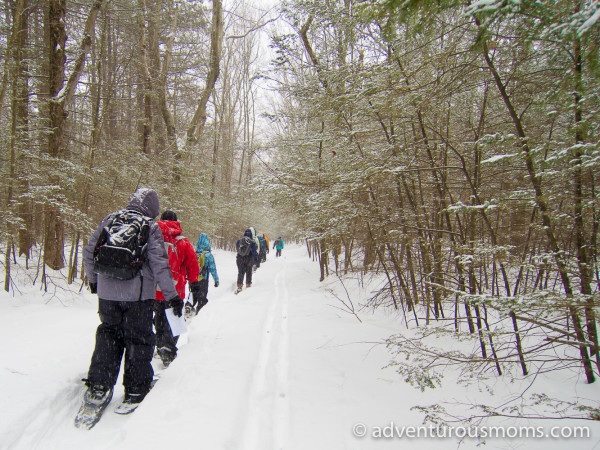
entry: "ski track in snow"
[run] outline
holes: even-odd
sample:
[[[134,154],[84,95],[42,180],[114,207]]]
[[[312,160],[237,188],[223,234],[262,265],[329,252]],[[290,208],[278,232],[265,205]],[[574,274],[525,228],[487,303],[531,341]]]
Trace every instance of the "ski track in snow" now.
[[[283,449],[288,447],[290,428],[290,394],[289,371],[290,362],[289,349],[289,339],[288,314],[289,292],[287,287],[286,278],[287,271],[285,265],[280,278],[278,273],[276,288],[276,297],[279,298],[279,287],[281,286],[283,293],[279,301],[281,308],[281,335],[279,341],[279,356],[278,361],[276,393],[275,404],[275,416],[276,420],[274,434],[274,449]]]
[[[262,337],[260,344],[259,355],[253,373],[248,396],[248,403],[244,430],[241,436],[238,448],[245,450],[256,450],[268,448],[279,449],[285,448],[289,435],[289,387],[288,378],[289,356],[289,339],[287,323],[287,306],[289,294],[286,285],[286,265],[284,261],[283,268],[278,271],[273,280],[274,292],[269,301],[268,310],[264,321]],[[261,438],[266,440],[270,437],[261,431],[268,428],[271,423],[273,427],[272,442],[261,442]],[[273,391],[275,396],[269,396]]]

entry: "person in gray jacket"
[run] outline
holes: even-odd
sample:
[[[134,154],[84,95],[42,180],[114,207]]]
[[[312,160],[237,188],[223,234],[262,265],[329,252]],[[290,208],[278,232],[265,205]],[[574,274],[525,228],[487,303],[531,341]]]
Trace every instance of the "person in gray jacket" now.
[[[140,188],[133,195],[124,211],[140,212],[149,223],[149,232],[146,255],[141,269],[133,279],[124,280],[94,272],[94,250],[99,237],[104,227],[110,223],[115,214],[106,216],[90,238],[83,250],[83,264],[91,292],[99,295],[99,314],[101,322],[96,331],[96,341],[86,381],[88,388],[83,399],[94,404],[106,405],[110,402],[120,369],[121,361],[125,356],[123,384],[125,391],[124,404],[136,404],[142,401],[150,389],[154,373],[151,363],[155,344],[155,336],[153,330],[153,307],[157,282],[176,315],[181,316],[183,301],[176,291],[161,230],[153,219],[158,216],[160,209],[158,195],[153,189]]]

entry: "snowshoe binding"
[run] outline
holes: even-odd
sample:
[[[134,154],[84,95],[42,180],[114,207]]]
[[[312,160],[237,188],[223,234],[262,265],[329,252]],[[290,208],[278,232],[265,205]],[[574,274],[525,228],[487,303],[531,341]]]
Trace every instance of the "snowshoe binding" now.
[[[74,420],[75,427],[89,430],[97,424],[106,408],[112,399],[113,389],[111,388],[107,388],[98,384],[90,385],[84,394],[83,402]]]
[[[192,305],[188,302],[185,304],[184,313],[184,317],[186,321],[188,321],[197,314],[195,310]]]

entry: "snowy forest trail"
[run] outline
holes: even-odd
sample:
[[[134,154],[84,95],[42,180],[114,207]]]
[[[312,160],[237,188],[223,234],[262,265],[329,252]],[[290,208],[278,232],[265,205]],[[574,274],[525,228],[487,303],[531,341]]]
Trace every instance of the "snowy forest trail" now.
[[[260,449],[305,448],[318,440],[329,448],[348,448],[354,440],[345,410],[356,394],[346,389],[348,367],[336,364],[336,355],[346,354],[339,361],[354,353],[352,332],[342,338],[331,319],[345,323],[350,331],[358,323],[351,315],[341,314],[330,306],[331,298],[324,293],[318,280],[318,266],[308,258],[303,247],[290,245],[279,259],[271,252],[268,259],[254,274],[253,286],[233,295],[237,273],[234,253],[214,251],[221,280],[221,287],[209,286],[209,304],[192,320],[188,332],[180,338],[178,359],[164,371],[159,360],[152,361],[161,379],[137,411],[130,416],[117,416],[113,411],[123,395],[120,376],[110,405],[99,424],[89,432],[75,429],[72,422],[84,390],[80,379],[85,376],[94,344],[94,332],[98,323],[96,297],[86,292],[59,292],[49,297],[33,290],[3,304],[0,338],[7,342],[14,336],[20,336],[6,351],[1,381],[2,395],[11,409],[1,412],[0,449],[29,449],[184,448],[201,443],[204,449]],[[373,344],[359,344],[358,359],[365,358]],[[377,375],[386,360],[366,365]],[[391,331],[387,329],[379,338],[385,337]]]
[[[340,286],[335,278],[319,283],[319,265],[308,258],[305,247],[288,245],[279,259],[271,251],[267,261],[254,273],[253,286],[234,296],[237,272],[234,253],[214,250],[221,286],[210,285],[207,305],[191,322],[188,332],[180,338],[178,358],[165,370],[156,358],[153,363],[161,379],[133,415],[122,416],[113,413],[123,394],[121,376],[116,385],[113,400],[100,422],[90,431],[74,429],[73,422],[84,389],[80,378],[85,377],[94,345],[94,333],[98,324],[96,296],[58,284],[53,295],[42,294],[36,286],[12,296],[3,293],[0,299],[0,338],[3,343],[0,370],[0,394],[4,407],[0,412],[0,450],[188,449],[231,450],[307,449],[354,450],[456,448],[456,439],[381,439],[354,436],[355,425],[364,425],[367,430],[390,425],[420,427],[423,416],[410,410],[414,405],[429,405],[440,401],[463,402],[466,390],[450,383],[450,389],[420,392],[403,381],[393,368],[384,369],[392,357],[381,342],[403,329],[400,317],[361,311],[361,323],[328,291]],[[347,291],[354,301],[365,296],[358,281],[346,281]],[[507,448],[504,441],[489,442],[486,448]],[[474,448],[476,440],[466,441],[460,448]]]

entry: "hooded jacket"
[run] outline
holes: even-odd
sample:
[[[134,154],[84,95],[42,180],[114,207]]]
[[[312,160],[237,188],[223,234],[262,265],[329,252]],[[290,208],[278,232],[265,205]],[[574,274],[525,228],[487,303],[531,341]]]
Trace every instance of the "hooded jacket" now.
[[[169,243],[175,246],[175,251],[168,252],[169,263],[177,292],[183,300],[186,296],[185,292],[186,280],[192,283],[198,281],[199,271],[198,263],[194,249],[188,239],[182,236],[182,229],[179,221],[166,220],[156,222],[161,230],[165,243]],[[160,287],[156,292],[155,300],[166,300]]]
[[[258,261],[259,257],[258,253],[258,249],[257,245],[254,240],[252,230],[253,229],[249,228],[245,231],[244,236],[248,237],[253,241],[251,247],[251,253],[254,260],[254,261]],[[241,240],[240,238],[236,243],[236,250],[239,249],[239,248]],[[250,256],[250,255],[243,257],[241,255],[237,254],[237,258],[245,258]]]
[[[265,240],[267,245],[267,249],[271,248],[270,247],[270,242],[266,234],[266,233],[263,232],[262,235]]]
[[[280,235],[276,240],[274,244],[274,248],[276,248],[280,250],[283,249],[284,245],[284,243]]]
[[[211,246],[210,241],[206,233],[201,233],[197,241],[196,246],[196,252],[198,255],[202,252],[208,252],[205,255],[206,279],[209,280],[211,274],[215,282],[218,283],[219,279],[216,268],[214,257],[211,252]],[[204,268],[200,268],[201,271]]]
[[[251,227],[247,228],[251,231],[251,235],[250,237],[252,238],[256,245],[257,251],[259,251],[260,247],[260,243],[258,237],[257,238],[257,233],[255,228],[251,226]]]
[[[160,209],[158,195],[154,190],[146,188],[140,188],[132,196],[125,210],[137,211],[147,217],[150,223],[150,231],[148,240],[146,257],[139,275],[130,280],[122,280],[93,272],[93,253],[97,241],[103,228],[109,224],[114,216],[118,211],[105,217],[89,239],[88,243],[83,247],[83,262],[84,270],[90,283],[97,283],[97,292],[100,299],[115,301],[128,301],[149,300],[155,298],[156,283],[160,286],[166,298],[171,299],[177,295],[175,288],[161,231],[157,223],[153,219],[158,216]]]

